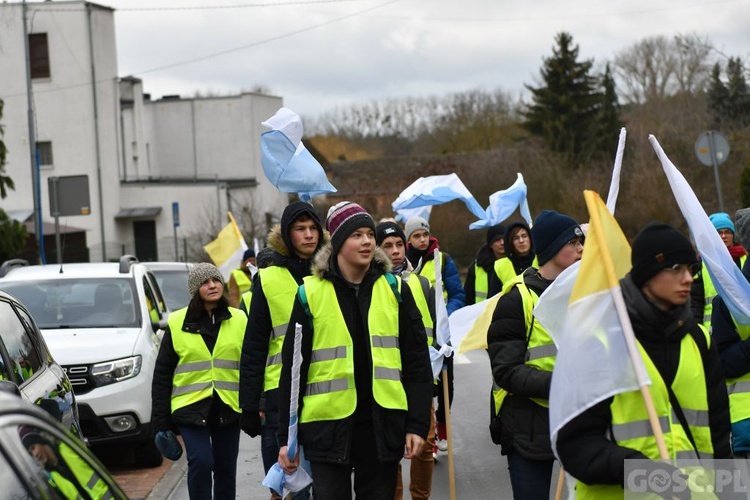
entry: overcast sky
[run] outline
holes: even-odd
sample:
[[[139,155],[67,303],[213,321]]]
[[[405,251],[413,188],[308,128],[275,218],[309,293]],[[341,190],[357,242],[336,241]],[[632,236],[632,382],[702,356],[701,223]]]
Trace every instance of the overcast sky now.
[[[750,51],[750,0],[315,0],[100,0],[101,4],[114,7],[120,76],[133,75],[143,78],[145,90],[155,98],[169,94],[194,95],[196,91],[228,93],[261,85],[284,99],[284,104],[301,115],[312,117],[335,107],[393,97],[442,95],[476,88],[521,93],[525,85],[537,82],[542,59],[551,55],[556,33],[570,31],[582,57],[602,64],[623,49],[649,36],[694,33],[707,37],[726,56],[741,56],[748,66]]]

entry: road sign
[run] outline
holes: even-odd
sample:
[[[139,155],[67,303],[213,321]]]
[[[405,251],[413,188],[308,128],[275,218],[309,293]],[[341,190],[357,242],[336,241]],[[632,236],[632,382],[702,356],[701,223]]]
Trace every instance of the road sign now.
[[[700,162],[704,165],[708,167],[718,166],[725,162],[730,151],[729,143],[725,137],[720,133],[716,131],[709,131],[701,134],[695,144],[695,152]]]

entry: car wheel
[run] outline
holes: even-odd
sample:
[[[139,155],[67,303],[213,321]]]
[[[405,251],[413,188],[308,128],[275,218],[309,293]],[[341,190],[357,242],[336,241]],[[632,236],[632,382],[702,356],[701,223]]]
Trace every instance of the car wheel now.
[[[143,467],[157,467],[161,465],[163,460],[163,457],[152,441],[143,441],[136,444],[134,448],[135,465]]]

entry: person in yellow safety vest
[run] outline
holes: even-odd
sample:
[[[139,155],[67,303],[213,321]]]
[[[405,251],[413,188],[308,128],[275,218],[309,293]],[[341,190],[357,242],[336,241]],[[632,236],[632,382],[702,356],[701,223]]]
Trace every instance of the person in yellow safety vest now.
[[[694,316],[698,322],[709,328],[711,327],[712,304],[717,292],[709,274],[706,265],[702,264],[698,273],[694,276],[694,280],[691,290],[691,307]],[[711,214],[709,218],[728,250],[735,263],[741,270],[747,258],[747,252],[743,246],[735,243],[735,225],[728,214],[721,212]]]
[[[498,224],[488,228],[486,236],[486,242],[479,250],[473,263],[469,268],[464,284],[464,288],[466,295],[466,304],[469,305],[481,302],[489,298],[490,279],[494,271],[494,265],[497,260],[506,256],[505,249],[504,237],[506,230],[502,224]]]
[[[405,225],[405,233],[407,240],[406,256],[414,268],[414,272],[429,279],[431,286],[435,286],[436,281],[434,251],[440,248],[438,241],[431,233],[429,224],[424,218],[416,216],[409,219]],[[437,392],[437,407],[435,412],[436,422],[437,441],[433,451],[435,461],[438,456],[438,451],[447,451],[446,411],[450,411],[454,395],[454,373],[453,368],[454,356],[444,359],[444,369],[447,375],[448,387],[448,401],[444,401],[443,379],[438,377]],[[454,312],[465,305],[465,294],[456,264],[451,256],[440,250],[443,287],[443,296],[446,303],[446,309],[449,316]]]
[[[242,294],[250,290],[251,288],[253,277],[250,266],[256,266],[256,257],[254,249],[247,249],[244,253],[239,268],[232,270],[228,285],[228,300],[231,307],[239,308]]]
[[[707,330],[692,317],[689,305],[691,285],[699,262],[690,241],[679,231],[665,223],[651,221],[633,239],[631,259],[632,269],[619,283],[642,359],[651,382],[650,391],[671,463],[662,462],[640,390],[626,392],[607,398],[584,411],[562,427],[558,434],[556,450],[563,468],[577,479],[576,494],[579,499],[623,498],[627,479],[624,470],[626,460],[644,460],[638,467],[650,474],[674,477],[685,472],[676,468],[679,459],[731,459],[729,408],[726,386],[717,349]],[[664,498],[690,498],[690,490],[675,491],[667,489],[656,493]]]
[[[259,251],[256,257],[256,265],[259,270],[274,264],[276,251],[270,247],[265,247]],[[252,297],[252,286],[251,289],[241,295],[240,304],[239,309],[249,316],[250,305]]]
[[[387,220],[377,225],[375,229],[377,246],[387,254],[393,266],[392,272],[408,284],[422,317],[427,337],[427,345],[434,345],[435,301],[434,291],[426,277],[411,273],[411,265],[405,256],[406,240],[405,234],[398,224]],[[409,491],[413,500],[430,498],[432,479],[435,461],[433,455],[433,450],[435,443],[434,406],[431,405],[431,421],[426,441],[420,453],[411,460]],[[399,463],[395,500],[401,500],[403,496],[403,480]]]
[[[279,424],[278,387],[281,370],[281,350],[298,287],[302,284],[304,277],[309,276],[313,256],[325,241],[322,225],[313,205],[300,201],[296,201],[285,207],[279,224],[270,229],[267,248],[272,249],[272,260],[267,266],[263,261],[254,281],[249,309],[248,325],[242,352],[240,374],[240,405],[242,409],[241,426],[244,432],[253,437],[261,435],[261,452],[265,473],[278,461],[279,447],[277,433]],[[310,498],[309,488],[293,494],[293,500]]]
[[[735,458],[750,458],[750,326],[737,324],[723,299],[718,295],[714,300],[711,324],[711,334],[721,357],[724,376],[726,377],[730,408],[730,416],[732,428],[732,448]],[[750,208],[737,210],[735,216],[737,236],[743,247],[750,247]],[[750,281],[750,264],[745,263],[742,268],[743,275]]]
[[[188,492],[191,500],[204,499],[226,500],[235,498],[240,429],[239,380],[241,350],[247,322],[247,316],[239,310],[229,306],[225,296],[224,283],[221,273],[213,264],[199,262],[189,271],[188,288],[192,299],[187,307],[170,313],[155,365],[152,386],[152,422],[155,432],[166,431],[176,426],[183,439],[188,462]]]
[[[106,482],[96,473],[89,464],[63,442],[56,442],[54,438],[31,426],[23,426],[18,430],[22,443],[29,453],[45,470],[49,474],[48,483],[66,499],[71,500],[83,499],[88,500],[104,500],[114,498],[113,494]]]
[[[506,255],[494,262],[494,272],[490,274],[488,293],[489,297],[501,292],[505,287],[509,283],[526,269],[530,267],[539,268],[534,249],[534,244],[529,227],[525,222],[516,222],[509,225],[504,236],[504,246]]]
[[[571,217],[547,209],[538,215],[531,230],[537,253],[539,268],[529,267],[509,284],[497,303],[488,332],[488,349],[494,384],[500,389],[495,392],[498,412],[492,427],[499,423],[500,431],[497,437],[493,434],[493,441],[500,443],[502,455],[507,455],[510,477],[514,498],[527,500],[548,499],[554,459],[550,443],[548,400],[551,380],[556,354],[555,344],[549,334],[533,315],[533,308],[541,295],[559,274],[581,258],[583,247],[583,233],[578,223]]]
[[[283,362],[279,388],[280,441],[279,463],[286,472],[296,471],[297,461],[289,462],[286,441],[288,431],[293,349],[296,323],[302,327],[302,363],[300,375],[299,439],[311,464],[316,500],[338,500],[351,497],[352,487],[357,495],[368,498],[393,499],[396,487],[397,466],[402,457],[412,459],[421,451],[430,426],[430,402],[432,391],[432,375],[424,326],[410,288],[390,272],[390,263],[386,255],[375,246],[374,220],[362,207],[353,202],[342,202],[329,209],[326,225],[332,240],[315,255],[313,275],[306,278],[298,291],[282,351]]]

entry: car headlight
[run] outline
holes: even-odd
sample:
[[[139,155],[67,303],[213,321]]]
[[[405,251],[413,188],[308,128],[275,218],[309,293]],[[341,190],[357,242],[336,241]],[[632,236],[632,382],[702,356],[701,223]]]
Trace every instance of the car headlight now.
[[[102,386],[107,385],[135,377],[140,373],[141,367],[141,355],[93,365],[91,372],[94,381],[97,386]]]

